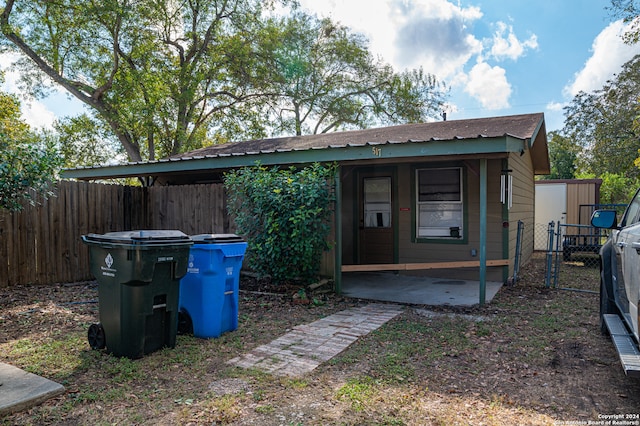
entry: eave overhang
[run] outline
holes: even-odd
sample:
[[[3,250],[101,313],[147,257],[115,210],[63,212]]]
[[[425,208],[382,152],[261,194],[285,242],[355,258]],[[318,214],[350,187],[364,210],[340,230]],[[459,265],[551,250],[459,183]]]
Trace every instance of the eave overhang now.
[[[529,148],[527,140],[506,134],[500,137],[487,137],[480,135],[474,138],[459,138],[443,140],[438,139],[399,141],[372,142],[300,149],[280,149],[246,152],[226,153],[198,156],[185,156],[154,161],[95,167],[86,167],[63,170],[60,176],[64,179],[97,180],[120,178],[172,175],[189,172],[212,171],[221,171],[254,165],[259,161],[263,166],[298,164],[359,161],[376,160],[386,160],[390,162],[406,158],[413,158],[418,160],[423,157],[431,157],[463,155],[474,155],[480,158],[486,155],[501,153],[520,152]]]

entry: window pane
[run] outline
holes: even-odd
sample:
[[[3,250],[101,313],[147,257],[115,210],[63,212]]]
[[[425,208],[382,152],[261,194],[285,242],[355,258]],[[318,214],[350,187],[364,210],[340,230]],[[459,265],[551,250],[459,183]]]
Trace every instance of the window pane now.
[[[440,169],[420,170],[418,178],[418,201],[422,202],[435,201],[461,201],[460,192],[460,169]]]
[[[638,213],[640,210],[640,194],[639,192],[635,198],[630,202],[624,216],[621,226],[630,226],[638,221]]]
[[[376,202],[383,202],[390,203],[391,199],[391,183],[389,178],[365,178],[364,181],[364,197],[365,203]]]
[[[417,170],[417,233],[418,237],[462,238],[463,212],[461,176],[461,168],[447,168],[445,169],[427,169]]]
[[[391,178],[365,178],[363,183],[364,185],[364,227],[384,227],[386,228],[391,226]]]
[[[453,228],[457,229],[459,235],[462,235],[462,229],[463,217],[462,204],[458,203],[442,203],[430,204],[421,204],[419,207],[419,225],[418,236],[423,237],[429,236],[436,237],[451,237]]]

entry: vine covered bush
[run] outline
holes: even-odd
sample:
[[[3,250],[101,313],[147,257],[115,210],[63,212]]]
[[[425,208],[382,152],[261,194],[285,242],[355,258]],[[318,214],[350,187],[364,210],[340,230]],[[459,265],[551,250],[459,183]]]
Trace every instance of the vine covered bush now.
[[[228,211],[235,221],[236,232],[247,239],[248,247],[247,261],[250,268],[261,275],[270,275],[273,281],[279,283],[296,280],[309,282],[318,277],[322,252],[331,248],[327,240],[331,229],[330,218],[332,214],[335,197],[334,186],[335,165],[325,166],[316,163],[299,170],[293,167],[286,169],[275,167],[269,169],[259,164],[227,173],[224,180],[228,198]]]

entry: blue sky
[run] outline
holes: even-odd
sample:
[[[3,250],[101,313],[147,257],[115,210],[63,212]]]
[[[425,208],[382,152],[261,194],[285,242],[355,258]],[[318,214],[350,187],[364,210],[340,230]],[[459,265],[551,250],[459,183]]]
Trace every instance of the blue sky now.
[[[498,0],[299,0],[308,11],[333,18],[368,37],[372,51],[399,70],[421,66],[449,85],[451,95],[446,110],[449,119],[458,119],[537,112],[545,112],[547,130],[557,130],[563,127],[563,108],[579,90],[590,91],[598,89],[620,69],[621,65],[640,52],[640,46],[627,46],[619,39],[624,24],[613,21],[605,7],[610,3],[605,0],[514,0],[510,1]],[[79,114],[84,108],[79,102],[67,99],[66,93],[55,92],[43,101],[25,100],[23,109],[26,120],[34,126],[49,126],[56,117]],[[3,89],[19,93],[16,76],[9,73]],[[1,64],[6,65],[8,58],[3,56]]]
[[[447,108],[448,119],[456,119],[538,112],[544,112],[548,131],[563,128],[563,107],[579,90],[592,91],[599,88],[618,71],[624,63],[640,52],[640,46],[624,46],[619,36],[624,24],[615,22],[606,8],[610,2],[593,0],[477,0],[323,0],[300,0],[304,7],[322,16],[329,16],[364,34],[369,38],[372,50],[399,70],[421,66],[451,87],[450,104]]]

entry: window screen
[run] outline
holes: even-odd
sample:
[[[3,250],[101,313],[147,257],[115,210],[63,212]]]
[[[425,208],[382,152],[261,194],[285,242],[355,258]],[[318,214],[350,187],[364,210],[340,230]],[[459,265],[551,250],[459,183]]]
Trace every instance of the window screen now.
[[[462,169],[458,168],[443,168],[441,169],[420,169],[416,171],[417,189],[417,237],[436,238],[462,238],[463,232]]]

